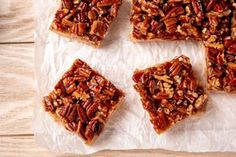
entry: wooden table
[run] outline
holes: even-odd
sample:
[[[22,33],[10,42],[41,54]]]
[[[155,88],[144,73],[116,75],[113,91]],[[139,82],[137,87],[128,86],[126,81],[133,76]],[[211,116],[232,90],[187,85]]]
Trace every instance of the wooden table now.
[[[52,153],[45,149],[40,147],[35,143],[31,127],[31,122],[33,110],[35,90],[34,71],[34,44],[33,35],[34,29],[32,1],[30,0],[1,0],[0,9],[0,157],[11,156],[64,156],[62,155]],[[186,156],[191,157],[195,156],[199,157],[208,156],[217,157],[224,156],[231,157],[236,156],[236,153],[193,153],[177,152],[162,150],[132,150],[128,151],[104,151],[96,153],[90,156],[136,156],[151,156],[174,157]]]

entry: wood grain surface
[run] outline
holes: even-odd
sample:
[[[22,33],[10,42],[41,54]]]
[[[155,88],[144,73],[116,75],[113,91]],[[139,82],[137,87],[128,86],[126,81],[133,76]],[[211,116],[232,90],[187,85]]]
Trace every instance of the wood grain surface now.
[[[0,135],[9,135],[32,134],[31,127],[31,121],[35,88],[34,75],[33,71],[34,67],[33,64],[33,44],[1,44],[0,47],[0,77],[1,75],[0,84]]]
[[[46,149],[38,147],[35,143],[33,136],[3,136],[5,137],[0,137],[0,156],[27,156],[32,157],[61,156],[59,157],[66,156],[75,156],[77,155],[66,154],[52,153],[47,151]],[[89,155],[84,155],[87,157],[122,157],[126,156],[131,157],[184,157],[235,157],[235,153],[194,153],[176,152],[164,150],[139,150],[117,151],[110,151],[106,150]]]
[[[0,7],[0,157],[13,156],[27,156],[32,157],[43,156],[72,156],[74,155],[52,153],[45,148],[38,146],[35,142],[32,131],[31,126],[34,102],[35,91],[34,68],[34,45],[33,41],[34,23],[33,18],[34,16],[33,11],[32,0],[1,0]],[[176,152],[164,150],[141,150],[119,151],[110,151],[103,151],[87,156],[103,157],[101,156],[121,157],[125,156],[136,157],[141,157],[145,156],[150,157],[158,156],[165,157],[180,157],[184,156],[189,157],[235,157],[236,153],[196,153]]]
[[[0,7],[0,43],[10,43],[29,42],[33,42],[34,21],[33,20],[34,15],[33,11],[32,0],[1,0]]]

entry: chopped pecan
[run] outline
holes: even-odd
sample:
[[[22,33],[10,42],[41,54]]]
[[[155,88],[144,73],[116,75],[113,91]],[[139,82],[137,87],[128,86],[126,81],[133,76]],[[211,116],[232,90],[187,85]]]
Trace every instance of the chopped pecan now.
[[[175,6],[177,7],[173,7],[165,16],[162,20],[165,20],[171,18],[176,17],[180,15],[184,14],[185,11],[182,6]]]
[[[207,101],[207,95],[201,95],[196,101],[194,104],[195,108],[200,109],[205,106],[205,105]]]
[[[65,126],[66,129],[72,132],[76,131],[76,130],[78,126],[75,122],[70,122],[72,123],[66,123]]]
[[[181,26],[179,26],[177,30],[178,30],[182,35],[187,36],[193,37],[197,39],[201,38],[201,36],[199,30],[194,26],[188,23],[186,23],[182,24]]]
[[[159,134],[165,131],[167,127],[168,128],[169,128],[171,124],[166,115],[164,112],[157,112],[157,114],[155,118],[154,116],[151,120],[152,124],[153,122],[154,128],[158,134]]]
[[[45,111],[48,111],[53,112],[54,111],[54,107],[50,100],[48,96],[45,96],[43,99],[43,100]]]
[[[71,0],[62,0],[62,4],[64,8],[71,9],[73,4],[72,4]]]
[[[74,24],[74,23],[66,19],[63,19],[61,24],[68,27],[72,27]]]
[[[84,35],[86,32],[86,24],[84,23],[78,23],[77,25],[78,29],[78,33],[76,33],[80,36]]]
[[[224,43],[224,44],[226,48],[226,52],[230,54],[236,55],[236,40],[234,40],[226,39]]]
[[[112,5],[111,8],[110,15],[114,17],[116,17],[118,14],[119,5],[116,3]]]
[[[88,94],[80,88],[78,89],[72,93],[72,97],[73,96],[78,100],[86,101],[86,100],[90,98],[90,95]]]
[[[101,87],[93,78],[91,81],[87,83],[88,86],[90,90],[91,90],[97,93],[100,93],[102,89],[102,85]]]
[[[169,33],[174,33],[176,31],[177,27],[177,19],[175,18],[166,18],[168,19],[164,20],[164,23],[166,27],[166,31]]]
[[[88,13],[88,18],[91,20],[89,21],[93,21],[97,19],[97,12],[93,10],[90,10]]]
[[[236,77],[232,79],[229,83],[230,86],[236,86]]]
[[[154,75],[154,79],[155,78],[159,80],[161,80],[170,84],[173,84],[173,82],[169,76],[167,75],[162,76]]]
[[[78,123],[77,130],[74,132],[77,134],[84,140],[86,141],[87,140],[85,136],[85,124],[80,121]]]
[[[234,5],[234,9],[233,14],[231,21],[231,36],[235,41],[236,39],[236,5]]]
[[[206,10],[209,11],[213,8],[216,3],[217,0],[210,0],[206,6]]]
[[[74,78],[72,77],[68,77],[64,79],[63,78],[63,83],[66,90],[66,93],[69,94],[76,90],[76,85],[74,81]]]
[[[64,116],[67,118],[68,122],[71,122],[75,120],[77,116],[76,106],[75,106],[71,104],[70,104],[67,110],[67,114]]]
[[[103,122],[102,122],[97,119],[94,119],[90,121],[88,125],[88,126],[95,134],[99,135],[103,129],[104,127],[104,126]]]
[[[88,9],[88,4],[82,1],[80,1],[77,7],[77,9],[81,12],[86,12]]]
[[[103,89],[103,93],[110,96],[111,97],[115,94],[116,90],[117,89],[106,87]]]
[[[157,81],[155,80],[150,80],[148,84],[148,86],[150,90],[149,90],[151,94],[155,94],[158,90]]]
[[[155,5],[149,2],[142,1],[144,2],[146,2],[142,4],[140,9],[141,9],[147,13],[152,16],[163,15],[163,12]],[[136,9],[138,8],[137,6]]]
[[[167,93],[158,93],[152,96],[152,97],[157,100],[167,99],[169,96]]]
[[[230,62],[226,65],[228,65],[228,68],[233,70],[236,71],[236,63]]]
[[[57,115],[62,121],[67,122],[66,115],[68,109],[70,105],[71,104],[66,104],[68,105],[64,105],[56,109],[56,113]]]
[[[174,76],[176,76],[182,69],[182,64],[178,61],[180,60],[175,60],[169,69],[170,74]]]
[[[209,17],[210,27],[210,31],[211,33],[215,33],[218,25],[219,19],[219,17],[215,15],[210,16],[209,14],[208,19]]]
[[[114,4],[114,0],[102,0],[98,2],[97,5],[99,7],[103,7],[112,6],[110,5]]]
[[[94,132],[89,128],[87,128],[85,132],[85,136],[87,141],[92,141],[94,137]]]
[[[99,103],[95,102],[88,108],[86,115],[87,113],[88,118],[91,118],[95,113],[96,111],[97,113],[98,109]]]
[[[86,113],[83,108],[79,105],[77,107],[77,111],[79,118],[82,123],[85,123],[88,119]]]
[[[202,7],[201,0],[191,0],[194,11],[197,15],[199,18],[204,18],[203,8]]]
[[[91,26],[90,34],[95,35],[102,37],[104,36],[106,31],[107,31],[107,27],[108,28],[106,24],[100,21],[94,21],[92,25]]]
[[[75,23],[71,28],[71,32],[74,38],[75,37],[76,38],[78,36],[83,36],[86,32],[86,27],[87,27],[85,23],[84,23],[78,22],[80,23]]]
[[[62,20],[69,12],[69,10],[67,9],[63,9],[58,11],[57,12],[55,16],[58,20]]]
[[[80,75],[81,76],[85,76],[83,77],[89,78],[92,72],[93,71],[89,68],[86,68],[82,67],[84,68],[78,68],[77,71],[76,69],[74,73]]]
[[[98,107],[99,112],[100,110],[99,114],[104,117],[107,117],[108,115],[108,107],[105,105],[100,103]]]

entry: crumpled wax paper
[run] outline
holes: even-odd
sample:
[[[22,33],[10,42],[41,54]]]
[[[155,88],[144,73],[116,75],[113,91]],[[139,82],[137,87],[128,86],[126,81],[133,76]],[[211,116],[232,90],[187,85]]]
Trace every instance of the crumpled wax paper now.
[[[151,149],[158,148],[180,151],[199,152],[226,151],[236,151],[236,96],[232,94],[209,92],[209,102],[206,112],[198,116],[193,116],[175,125],[172,129],[161,135],[156,134],[150,121],[147,113],[143,108],[139,96],[133,88],[132,74],[135,69],[143,69],[164,62],[182,54],[190,57],[195,73],[204,85],[206,81],[205,62],[205,55],[204,48],[199,42],[191,41],[172,41],[152,42],[134,43],[129,40],[130,24],[129,20],[131,3],[124,0],[119,12],[119,16],[115,20],[101,48],[97,49],[82,43],[62,37],[50,31],[49,26],[59,5],[59,1],[53,0],[34,0],[34,4],[36,15],[36,32],[35,69],[38,88],[38,93],[34,113],[33,124],[33,128],[36,140],[39,144],[55,152],[61,152],[83,154],[87,154],[103,150]],[[92,146],[85,145],[79,137],[69,132],[51,118],[49,114],[43,111],[41,101],[42,97],[48,94],[62,75],[72,64],[76,58],[82,59],[124,91],[126,95],[125,99],[122,104],[112,116],[103,132]]]

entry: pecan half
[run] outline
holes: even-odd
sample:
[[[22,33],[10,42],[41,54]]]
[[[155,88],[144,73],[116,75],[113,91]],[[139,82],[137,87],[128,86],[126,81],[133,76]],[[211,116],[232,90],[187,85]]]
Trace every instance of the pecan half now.
[[[199,18],[204,18],[203,8],[202,7],[201,0],[191,0],[194,11],[197,15]]]
[[[83,108],[79,105],[77,107],[77,112],[81,122],[84,123],[88,120],[87,117],[86,113]]]
[[[94,21],[91,27],[90,34],[95,35],[102,37],[104,36],[106,31],[107,31],[107,27],[108,28],[106,24],[100,21]]]
[[[43,98],[43,102],[45,105],[44,104],[45,111],[48,111],[53,112],[54,111],[54,107],[50,100],[48,96],[46,96]]]
[[[175,18],[166,18],[168,19],[164,20],[164,23],[166,27],[166,29],[168,33],[172,33],[176,31],[177,27],[177,19]]]

